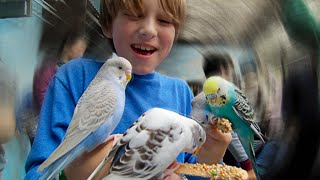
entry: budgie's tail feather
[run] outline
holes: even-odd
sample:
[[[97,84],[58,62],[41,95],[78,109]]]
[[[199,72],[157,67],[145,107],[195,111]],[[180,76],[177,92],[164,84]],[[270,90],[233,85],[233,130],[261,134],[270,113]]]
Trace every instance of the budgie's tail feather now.
[[[260,129],[258,130],[253,122],[251,125],[250,123],[250,127],[254,132],[262,141],[264,144],[265,142],[265,141],[263,137],[264,136],[261,132]]]
[[[72,156],[72,153],[69,153],[64,156],[63,156],[58,160],[49,166],[45,169],[43,171],[40,176],[39,180],[50,180],[57,176],[65,167],[65,165],[70,163],[73,159],[69,158]]]
[[[250,150],[251,152],[249,156],[251,163],[257,178],[257,180],[260,180],[260,173],[257,165],[256,162],[254,147],[253,143],[249,143],[250,145]]]

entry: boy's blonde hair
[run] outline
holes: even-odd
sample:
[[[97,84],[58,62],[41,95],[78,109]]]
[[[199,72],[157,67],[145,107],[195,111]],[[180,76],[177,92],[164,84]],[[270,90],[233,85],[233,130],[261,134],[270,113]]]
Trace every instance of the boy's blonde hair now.
[[[143,8],[143,0],[101,0],[100,9],[100,16],[99,21],[100,19],[101,28],[105,31],[109,31],[112,26],[113,21],[116,17],[119,11],[122,10],[128,11],[135,15],[139,15],[136,13],[143,13],[144,9]],[[176,36],[178,32],[185,17],[185,12],[186,4],[185,0],[158,0],[161,7],[168,16],[173,19],[173,24],[176,30]]]

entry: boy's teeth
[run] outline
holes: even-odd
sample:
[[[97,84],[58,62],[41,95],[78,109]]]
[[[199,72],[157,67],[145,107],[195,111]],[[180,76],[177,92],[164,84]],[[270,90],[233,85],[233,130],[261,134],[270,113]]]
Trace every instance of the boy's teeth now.
[[[141,46],[139,45],[134,45],[135,48],[140,49],[141,49]]]
[[[140,49],[145,51],[149,51],[153,50],[153,48],[143,47],[139,45],[134,45],[134,48]]]

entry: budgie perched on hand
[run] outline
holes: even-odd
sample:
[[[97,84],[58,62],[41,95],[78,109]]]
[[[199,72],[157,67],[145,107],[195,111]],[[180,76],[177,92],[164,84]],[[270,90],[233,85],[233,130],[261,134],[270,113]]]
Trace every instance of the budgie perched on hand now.
[[[248,156],[250,161],[253,166],[255,173],[259,180],[259,174],[257,166],[255,161],[254,140],[254,133],[264,142],[259,126],[253,121],[254,115],[254,110],[249,104],[248,100],[245,96],[240,89],[238,89],[235,85],[219,76],[212,76],[206,80],[203,86],[203,90],[204,92],[210,109],[215,116],[222,118],[226,118],[232,122],[233,130],[237,133],[240,140]]]
[[[214,114],[212,113],[208,104],[206,98],[205,94],[202,92],[197,95],[197,96],[193,98],[192,103],[192,110],[190,114],[190,117],[195,120],[204,127],[204,129],[208,128],[211,125],[218,123],[218,118],[215,118]],[[230,152],[239,163],[244,162],[242,161],[248,160],[248,157],[239,139],[237,134],[233,131],[231,131],[232,139],[228,147],[228,149]]]
[[[122,138],[117,143],[110,152],[108,156],[102,164],[101,163],[89,178],[93,177],[106,163],[114,157],[114,159],[110,169],[110,174],[103,179],[144,179],[146,180],[151,178],[162,179],[163,173],[175,160],[180,152],[195,152],[202,146],[206,139],[206,134],[203,128],[195,121],[171,111],[160,108],[151,108],[138,118],[138,119],[124,134]]]
[[[71,122],[67,130],[64,138],[60,145],[56,149],[39,167],[37,171],[42,171],[40,174],[40,179],[50,179],[54,178],[68,165],[77,157],[81,155],[82,153],[91,151],[104,142],[120,121],[123,113],[125,102],[125,88],[131,78],[132,67],[129,61],[121,57],[115,57],[107,60],[100,69],[95,77],[80,98],[75,108]]]

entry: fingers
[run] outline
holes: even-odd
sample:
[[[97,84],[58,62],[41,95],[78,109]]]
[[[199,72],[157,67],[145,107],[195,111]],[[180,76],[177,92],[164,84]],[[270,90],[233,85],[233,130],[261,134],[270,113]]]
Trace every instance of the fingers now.
[[[218,126],[216,125],[210,125],[206,130],[207,136],[208,138],[212,138],[214,141],[221,142],[230,143],[232,138],[230,131],[229,133],[224,133],[216,127]]]
[[[121,134],[115,134],[108,136],[108,137],[105,141],[105,143],[110,143],[108,142],[113,141],[113,147],[115,145],[118,140],[119,139],[124,135]]]
[[[163,180],[182,180],[182,177],[177,174],[173,173],[171,174],[170,174],[164,177]]]
[[[174,162],[169,165],[169,166],[163,174],[163,179],[166,180],[179,180],[182,178],[177,174],[174,172],[180,167],[180,163],[179,163],[176,161],[174,161]]]

